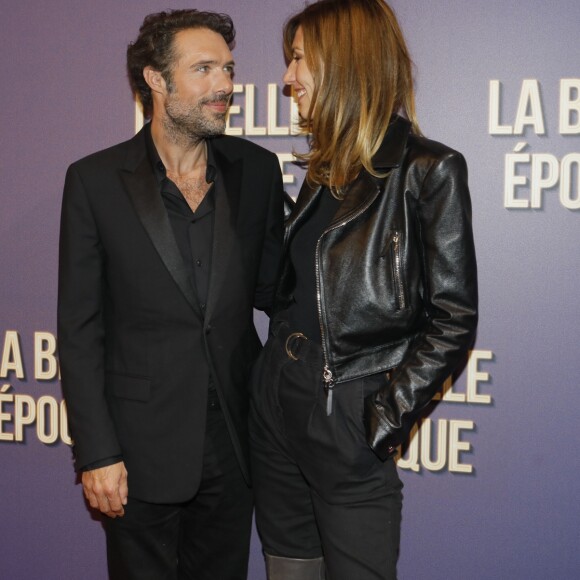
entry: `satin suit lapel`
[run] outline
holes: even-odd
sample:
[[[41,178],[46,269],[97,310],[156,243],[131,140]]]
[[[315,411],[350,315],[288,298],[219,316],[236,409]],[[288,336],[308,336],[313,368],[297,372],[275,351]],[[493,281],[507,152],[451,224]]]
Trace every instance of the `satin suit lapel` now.
[[[165,266],[173,279],[194,311],[201,316],[201,310],[189,277],[189,272],[178,248],[166,210],[146,152],[145,142],[142,131],[130,142],[126,165],[120,171],[121,179],[132,202],[134,209]]]

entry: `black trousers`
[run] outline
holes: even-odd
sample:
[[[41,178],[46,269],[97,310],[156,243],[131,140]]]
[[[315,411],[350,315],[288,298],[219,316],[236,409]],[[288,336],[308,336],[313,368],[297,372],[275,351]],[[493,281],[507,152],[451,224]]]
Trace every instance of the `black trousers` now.
[[[248,563],[253,501],[251,492],[242,476],[215,392],[210,391],[207,420],[203,470],[200,488],[191,500],[180,504],[152,504],[129,497],[124,517],[115,519],[105,518],[109,575],[112,580],[246,580]]]
[[[252,405],[250,417],[251,451],[257,524],[265,553],[292,558],[314,558],[324,556],[328,580],[395,580],[399,544],[402,501],[401,484],[393,459],[381,462],[366,443],[362,418],[364,397],[377,389],[383,378],[377,375],[334,386],[330,410],[322,381],[322,355],[320,346],[307,340],[290,338],[286,324],[277,324],[255,368],[252,383]],[[288,355],[286,347],[297,360]]]

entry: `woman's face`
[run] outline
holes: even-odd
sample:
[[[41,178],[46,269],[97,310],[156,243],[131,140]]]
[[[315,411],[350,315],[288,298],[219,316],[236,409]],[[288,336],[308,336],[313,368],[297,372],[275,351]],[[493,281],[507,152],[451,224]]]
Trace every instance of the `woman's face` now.
[[[307,119],[312,97],[314,92],[314,79],[308,67],[305,59],[303,33],[302,28],[298,27],[295,34],[292,45],[292,59],[283,78],[284,83],[292,87],[297,101],[299,114],[303,119]]]

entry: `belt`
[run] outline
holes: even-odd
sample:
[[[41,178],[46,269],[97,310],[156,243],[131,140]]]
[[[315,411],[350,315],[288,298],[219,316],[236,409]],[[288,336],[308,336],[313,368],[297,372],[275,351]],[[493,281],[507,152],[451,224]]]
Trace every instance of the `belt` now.
[[[299,360],[299,357],[297,355],[299,351],[300,344],[299,344],[301,340],[307,341],[308,339],[303,333],[299,332],[294,332],[289,334],[285,342],[285,349],[287,356],[293,360]]]
[[[276,321],[272,326],[271,331],[271,335],[276,338],[287,356],[294,361],[300,360],[308,362],[312,364],[320,364],[321,368],[323,367],[323,358],[321,345],[314,341],[309,340],[307,336],[300,332],[291,332],[288,323],[284,318]]]
[[[288,333],[288,325],[282,323],[275,328],[274,335],[284,344],[284,350],[289,359],[295,362],[299,360],[317,364],[323,373],[323,357],[321,345],[311,341],[302,332],[294,332]],[[323,384],[323,388],[326,399],[326,411],[327,415],[332,414],[333,392],[333,386],[327,384],[321,376]]]

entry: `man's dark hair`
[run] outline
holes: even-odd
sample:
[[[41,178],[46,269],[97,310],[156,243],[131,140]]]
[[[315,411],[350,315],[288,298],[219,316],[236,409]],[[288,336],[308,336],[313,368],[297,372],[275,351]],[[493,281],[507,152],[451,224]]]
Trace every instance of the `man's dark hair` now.
[[[224,39],[228,47],[232,48],[235,35],[234,25],[230,17],[225,14],[210,12],[204,12],[193,9],[186,9],[155,13],[146,16],[140,28],[139,35],[135,42],[128,45],[127,52],[127,67],[130,84],[134,94],[138,96],[143,108],[144,116],[148,119],[152,113],[153,103],[150,89],[143,76],[144,67],[150,66],[161,73],[167,83],[171,85],[171,75],[174,58],[174,37],[180,31],[190,29],[209,29],[221,35]]]

